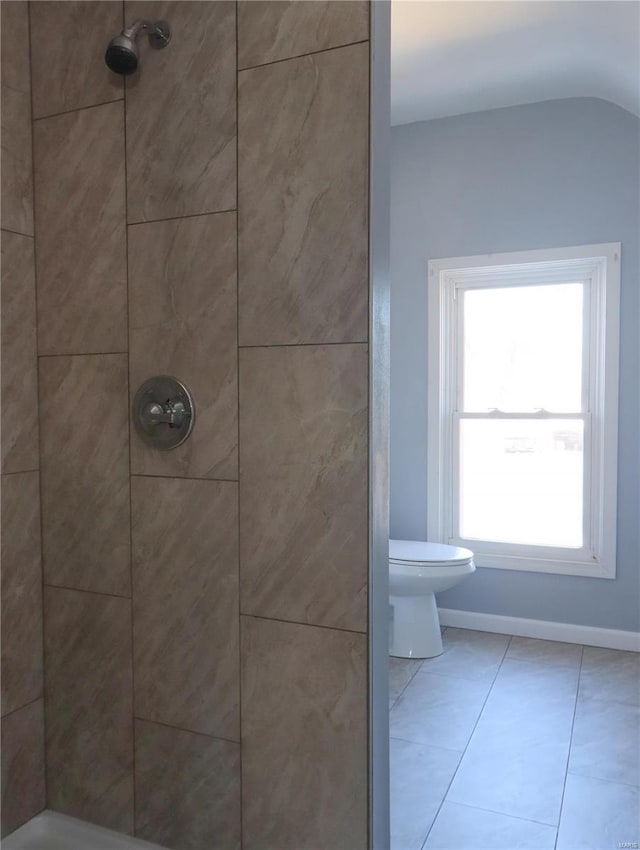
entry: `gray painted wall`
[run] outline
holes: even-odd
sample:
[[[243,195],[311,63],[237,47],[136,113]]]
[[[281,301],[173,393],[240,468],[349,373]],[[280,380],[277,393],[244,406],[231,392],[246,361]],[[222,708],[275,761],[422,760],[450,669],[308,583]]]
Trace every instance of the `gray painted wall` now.
[[[392,132],[391,225],[391,537],[425,540],[427,499],[427,301],[426,274],[428,259],[604,242],[622,241],[622,247],[617,578],[612,580],[483,569],[451,591],[438,595],[441,607],[629,630],[640,629],[640,548],[639,544],[640,412],[640,310],[638,261],[640,120],[615,105],[597,99],[570,99],[482,112],[397,127]]]

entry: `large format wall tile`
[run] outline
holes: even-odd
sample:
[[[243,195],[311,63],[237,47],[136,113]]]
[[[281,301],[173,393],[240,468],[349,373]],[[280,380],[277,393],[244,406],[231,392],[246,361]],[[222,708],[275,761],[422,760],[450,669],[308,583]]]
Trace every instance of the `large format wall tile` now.
[[[133,478],[132,483],[132,519],[133,537],[135,713],[139,717],[233,740],[239,740],[238,575],[237,483],[153,478]]]
[[[294,0],[286,2],[267,0],[256,2],[252,0],[238,0],[238,64],[241,69],[368,39],[369,29],[369,3],[363,0],[336,2],[329,0],[316,0],[312,2],[301,2]]]
[[[365,850],[367,837],[367,638],[363,635],[242,616],[242,745],[243,847],[247,850],[274,848],[281,850]]]
[[[128,82],[126,98],[128,205],[129,222],[142,221],[233,209],[236,205],[236,113],[235,4],[231,2],[168,2],[126,2],[126,18],[166,19],[172,28],[172,40],[165,50],[154,51],[143,48],[144,69]]]
[[[93,355],[85,356],[40,358],[40,384],[43,544],[44,581],[49,584],[122,595],[130,595],[129,477],[127,355]]]
[[[2,262],[1,317],[1,354],[2,410],[2,472],[12,472],[37,469],[39,465],[38,439],[37,355],[34,254],[32,238],[3,231],[1,235]]]
[[[2,476],[2,533],[1,542],[2,578],[2,714],[15,710],[42,695],[42,586],[40,526],[39,477],[37,471]]]
[[[367,619],[367,345],[252,348],[240,352],[241,530],[241,612],[280,619],[365,631]]]
[[[56,588],[45,588],[46,728],[48,805],[55,810],[125,832],[131,832],[133,827],[133,743],[131,641],[131,602],[127,599]]]
[[[32,41],[35,46],[32,57],[33,73],[33,106],[35,118],[103,103],[123,97],[123,83],[121,77],[109,71],[104,61],[104,54],[109,40],[120,32],[122,25],[122,4],[117,2],[91,2],[72,0],[53,2],[31,2],[31,27]]]
[[[2,751],[2,836],[7,835],[41,811],[46,805],[44,762],[44,736],[43,701],[40,699],[25,706],[2,719],[1,747]]]
[[[240,748],[238,744],[143,721],[136,721],[136,835],[144,839],[184,850],[240,850]]]
[[[36,248],[39,354],[57,354],[125,351],[127,347],[126,255],[123,105],[119,102],[36,121],[34,126],[37,233]]]
[[[1,223],[3,228],[26,234],[33,234],[33,201],[31,107],[29,58],[28,2],[5,2],[0,5],[1,31],[1,68],[0,72],[1,92],[2,167],[1,182]]]
[[[368,248],[367,225],[368,185],[368,44],[360,44],[241,72],[239,78],[239,283],[241,345],[260,345],[366,341],[368,331]]]
[[[181,446],[168,453],[147,447],[132,431],[132,470],[137,473],[231,479],[237,479],[237,314],[236,273],[236,213],[226,213],[135,225],[129,227],[130,366],[132,394],[149,377],[159,374],[175,375],[186,384],[195,399],[196,419],[193,435]]]

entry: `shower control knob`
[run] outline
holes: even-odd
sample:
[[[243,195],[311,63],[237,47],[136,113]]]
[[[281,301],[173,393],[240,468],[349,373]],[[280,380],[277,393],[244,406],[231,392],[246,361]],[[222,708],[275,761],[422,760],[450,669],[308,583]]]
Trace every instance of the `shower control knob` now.
[[[172,376],[157,376],[144,382],[135,395],[132,406],[133,424],[138,435],[147,445],[160,450],[169,450],[182,444],[191,434],[195,420],[195,409],[192,397],[185,385]]]
[[[153,402],[149,402],[142,412],[142,416],[146,425],[154,426],[160,424],[166,424],[172,428],[177,428],[181,427],[185,420],[185,412],[184,405],[180,401],[173,403],[170,400],[163,404]]]

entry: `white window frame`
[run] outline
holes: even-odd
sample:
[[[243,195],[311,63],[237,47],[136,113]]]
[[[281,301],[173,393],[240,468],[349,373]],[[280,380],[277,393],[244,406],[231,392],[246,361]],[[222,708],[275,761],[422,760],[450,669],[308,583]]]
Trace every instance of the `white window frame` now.
[[[429,539],[473,549],[477,566],[484,567],[615,579],[616,573],[618,386],[619,336],[620,242],[564,248],[431,260],[428,265],[428,427],[427,522]],[[458,292],[462,289],[517,285],[525,280],[533,285],[585,281],[585,349],[587,353],[584,385],[586,393],[584,482],[585,494],[585,538],[582,550],[470,540],[456,536],[457,424],[459,419],[457,382],[460,337]],[[540,411],[531,418],[562,418],[562,414]]]

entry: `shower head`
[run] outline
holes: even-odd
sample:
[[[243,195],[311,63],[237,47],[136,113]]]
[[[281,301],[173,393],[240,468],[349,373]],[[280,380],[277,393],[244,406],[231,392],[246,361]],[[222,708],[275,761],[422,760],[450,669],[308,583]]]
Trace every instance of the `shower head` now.
[[[155,49],[162,49],[169,43],[171,36],[169,25],[166,21],[158,21],[154,23],[144,20],[137,20],[129,27],[122,30],[121,34],[115,37],[109,42],[105,55],[105,61],[108,67],[117,74],[130,75],[136,71],[139,63],[139,49],[137,43],[137,37],[143,30],[148,32],[149,44]]]

